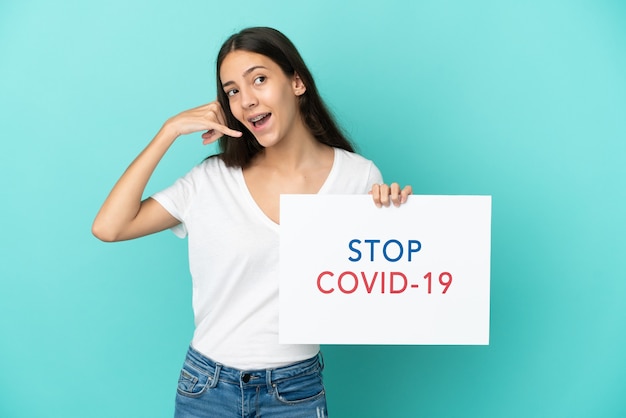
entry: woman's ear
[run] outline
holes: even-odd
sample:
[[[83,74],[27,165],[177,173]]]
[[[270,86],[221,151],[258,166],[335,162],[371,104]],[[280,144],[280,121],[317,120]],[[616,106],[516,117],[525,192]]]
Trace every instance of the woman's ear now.
[[[293,85],[293,89],[295,96],[299,96],[303,95],[306,91],[306,87],[303,82],[299,75],[296,73],[294,73],[292,85]]]

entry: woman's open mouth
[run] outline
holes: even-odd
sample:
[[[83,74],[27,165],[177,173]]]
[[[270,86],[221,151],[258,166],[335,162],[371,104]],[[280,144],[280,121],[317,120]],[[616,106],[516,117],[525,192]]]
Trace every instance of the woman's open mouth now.
[[[256,128],[263,126],[269,119],[271,115],[271,113],[262,113],[264,114],[260,114],[248,119],[249,122]]]

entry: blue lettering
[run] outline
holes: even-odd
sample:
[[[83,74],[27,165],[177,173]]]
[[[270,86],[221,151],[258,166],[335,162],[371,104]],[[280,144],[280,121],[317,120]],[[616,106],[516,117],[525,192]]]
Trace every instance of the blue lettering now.
[[[353,247],[353,244],[359,244],[362,242],[358,239],[354,239],[349,242],[349,248],[352,252],[356,253],[356,257],[348,257],[348,261],[356,262],[360,260],[361,258],[361,252],[357,249]]]
[[[376,243],[380,243],[380,240],[364,240],[365,243],[370,243],[370,261],[374,261],[374,244]]]
[[[403,246],[398,240],[392,239],[386,242],[383,247],[383,255],[387,261],[394,262],[398,261],[402,256],[403,254]],[[390,243],[394,243],[398,245],[399,251],[398,256],[395,258],[390,258],[387,253],[387,248]]]
[[[416,253],[420,251],[421,249],[421,245],[420,241],[414,240],[409,240],[408,245],[409,249],[408,250],[408,261],[410,262],[412,261],[411,256],[412,253]],[[411,246],[416,243],[416,247]]]

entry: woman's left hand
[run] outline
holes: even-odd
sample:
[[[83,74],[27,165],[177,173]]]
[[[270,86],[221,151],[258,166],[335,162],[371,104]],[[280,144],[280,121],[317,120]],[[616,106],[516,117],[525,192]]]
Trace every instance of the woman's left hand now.
[[[383,206],[388,207],[392,204],[397,207],[406,202],[410,194],[412,194],[412,187],[408,185],[401,189],[398,183],[392,183],[390,186],[386,184],[374,184],[369,194],[371,194],[374,202],[377,207],[381,207]]]

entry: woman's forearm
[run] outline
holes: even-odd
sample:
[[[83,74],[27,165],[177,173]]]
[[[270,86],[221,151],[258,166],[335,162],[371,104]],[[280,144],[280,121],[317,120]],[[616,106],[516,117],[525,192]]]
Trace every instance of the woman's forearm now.
[[[93,223],[92,231],[95,236],[104,241],[115,241],[119,239],[137,217],[141,209],[143,193],[150,178],[158,164],[169,148],[177,138],[177,134],[166,123],[153,139],[128,167],[116,183],[104,202]]]

